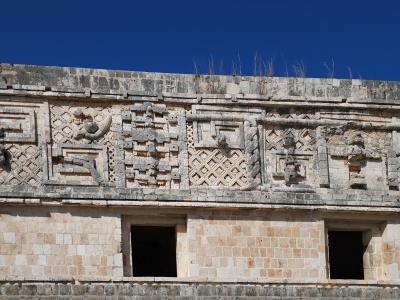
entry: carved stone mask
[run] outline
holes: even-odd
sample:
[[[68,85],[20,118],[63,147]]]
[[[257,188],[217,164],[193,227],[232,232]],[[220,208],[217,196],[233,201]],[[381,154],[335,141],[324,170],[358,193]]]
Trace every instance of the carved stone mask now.
[[[356,133],[356,134],[352,136],[349,140],[349,145],[356,145],[362,147],[364,147],[364,140],[361,134],[362,133]]]
[[[217,137],[217,143],[219,147],[223,148],[227,148],[228,146],[227,139],[225,135],[219,134]]]
[[[99,128],[99,126],[94,122],[92,117],[88,116],[90,117],[85,118],[84,123],[84,127],[87,132],[92,134],[96,132]]]
[[[6,149],[2,146],[0,146],[0,166],[3,167],[7,165],[7,153]]]
[[[287,148],[291,148],[295,147],[295,141],[293,135],[290,134],[284,137],[284,142],[283,146]]]

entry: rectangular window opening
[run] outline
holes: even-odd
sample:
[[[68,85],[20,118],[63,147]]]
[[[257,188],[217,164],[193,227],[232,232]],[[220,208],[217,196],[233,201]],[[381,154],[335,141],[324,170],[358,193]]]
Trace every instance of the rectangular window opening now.
[[[363,240],[363,231],[328,231],[329,264],[330,276],[331,279],[364,279],[363,258],[364,251]]]
[[[177,277],[176,249],[176,232],[174,227],[142,226],[131,226],[131,233],[132,257],[132,276],[173,277]]]

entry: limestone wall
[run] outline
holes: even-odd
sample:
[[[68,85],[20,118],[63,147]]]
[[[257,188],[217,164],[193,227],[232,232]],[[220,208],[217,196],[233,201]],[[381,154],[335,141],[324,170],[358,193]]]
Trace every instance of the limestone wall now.
[[[119,216],[110,214],[106,211],[86,211],[68,210],[25,208],[22,212],[14,209],[1,209],[0,218],[0,268],[2,276],[9,277],[52,277],[101,276],[122,276],[122,257],[120,248],[121,242],[121,224]]]
[[[326,278],[325,235],[324,223],[320,220],[301,217],[279,216],[272,214],[252,214],[248,215],[236,213],[219,212],[209,214],[189,216],[188,225],[190,268],[190,275],[195,276],[206,277],[212,279],[256,278],[285,279],[289,280],[300,279],[320,280]]]
[[[327,229],[349,228],[354,227],[367,233],[365,238],[364,273],[366,280],[399,280],[399,272],[398,255],[400,248],[398,233],[400,228],[393,216],[369,217],[354,216],[347,213],[275,212],[269,210],[243,212],[228,210],[180,209],[123,209],[115,208],[111,209],[39,207],[28,207],[21,211],[12,206],[0,209],[0,261],[1,279],[80,278],[91,276],[102,278],[118,278],[131,275],[132,266],[130,260],[131,252],[130,225],[147,225],[174,226],[177,231],[177,244],[176,251],[178,270],[177,278],[201,278],[208,281],[223,280],[283,280],[320,282],[328,279],[327,246],[325,237]]]

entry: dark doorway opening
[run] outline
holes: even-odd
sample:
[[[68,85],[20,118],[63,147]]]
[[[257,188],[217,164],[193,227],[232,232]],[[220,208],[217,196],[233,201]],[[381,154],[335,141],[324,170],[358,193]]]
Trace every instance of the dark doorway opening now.
[[[131,233],[132,255],[132,271],[133,276],[150,276],[173,277],[177,277],[176,262],[176,235],[174,227],[139,226],[131,226]]]
[[[364,279],[363,260],[363,233],[360,231],[328,231],[329,251],[330,279]]]

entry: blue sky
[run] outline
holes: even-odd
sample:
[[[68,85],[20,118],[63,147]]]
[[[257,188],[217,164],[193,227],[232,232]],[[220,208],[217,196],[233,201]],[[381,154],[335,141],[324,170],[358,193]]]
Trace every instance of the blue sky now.
[[[273,61],[273,75],[282,76],[295,74],[293,66],[304,66],[306,77],[325,77],[332,71],[336,78],[350,78],[400,80],[400,0],[337,0],[333,1],[317,0],[155,0],[132,1],[112,0],[107,1],[77,0],[25,1],[11,0],[1,2],[0,29],[0,62],[45,65],[51,65],[184,73],[195,73],[194,62],[199,73],[209,73],[211,64],[211,72],[229,74],[240,71],[245,75],[253,75],[255,54],[267,63]]]

